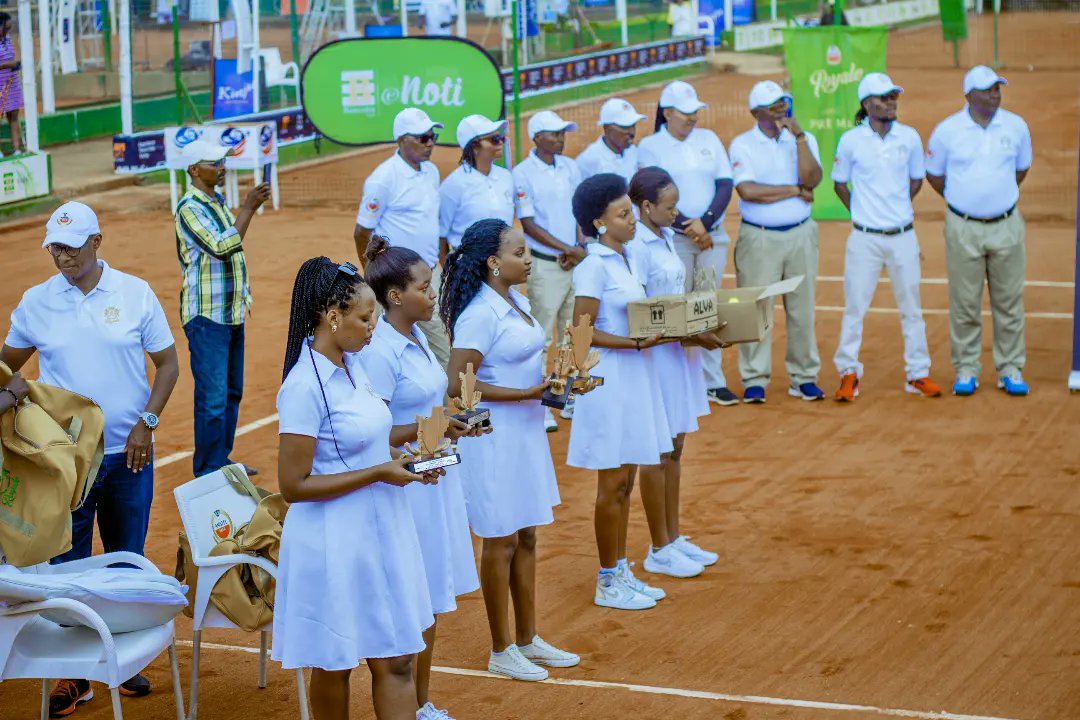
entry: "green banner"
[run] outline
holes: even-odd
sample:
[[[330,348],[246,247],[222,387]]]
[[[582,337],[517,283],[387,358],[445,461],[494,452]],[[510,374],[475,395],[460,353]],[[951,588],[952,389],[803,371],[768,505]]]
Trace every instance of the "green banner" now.
[[[416,37],[342,40],[322,46],[305,65],[301,79],[302,104],[307,115],[321,134],[339,144],[354,145],[393,142],[392,126],[395,115],[406,107],[420,107],[435,121],[444,125],[439,144],[455,145],[455,130],[460,120],[470,114],[481,114],[493,119],[501,118],[505,107],[499,69],[490,56],[476,44],[456,38]]]
[[[845,26],[822,26],[818,27],[783,29],[785,63],[789,73],[794,112],[803,129],[813,133],[819,144],[824,180],[815,193],[812,216],[816,219],[831,220],[848,219],[849,214],[833,191],[830,175],[840,135],[854,125],[854,117],[860,106],[857,94],[858,84],[867,73],[886,71],[886,28],[861,28]]]
[[[939,0],[939,6],[943,37],[944,41],[955,41],[967,38],[966,12],[963,0]]]

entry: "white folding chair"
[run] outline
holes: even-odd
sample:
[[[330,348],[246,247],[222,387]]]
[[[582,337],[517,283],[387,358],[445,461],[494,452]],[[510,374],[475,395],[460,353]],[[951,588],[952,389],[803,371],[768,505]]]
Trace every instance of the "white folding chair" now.
[[[300,100],[300,75],[298,66],[296,62],[283,63],[279,49],[275,47],[261,48],[259,54],[263,62],[262,75],[267,88],[278,86],[290,86],[294,88],[295,94],[295,100],[298,104]]]
[[[112,634],[99,614],[84,603],[68,598],[58,598],[42,601],[0,606],[0,680],[38,678],[42,679],[41,719],[48,718],[49,682],[51,678],[77,678],[106,683],[110,689],[114,720],[123,720],[118,689],[121,683],[141,672],[167,648],[169,653],[177,720],[184,720],[184,711],[176,653],[173,621],[143,630]],[[23,569],[27,573],[50,574],[76,573],[120,563],[128,563],[146,570],[160,572],[150,561],[133,553],[122,552],[106,554],[53,566],[41,565]],[[82,619],[88,627],[64,627],[43,618],[41,614],[51,610],[63,610]]]
[[[211,591],[225,573],[237,565],[248,564],[260,568],[277,580],[277,567],[266,559],[251,555],[233,555],[210,557],[210,550],[216,543],[211,519],[216,511],[227,517],[234,530],[249,521],[258,503],[239,483],[249,483],[242,465],[232,465],[216,472],[192,480],[174,489],[174,495],[191,550],[193,563],[198,567],[196,596],[193,605],[193,646],[188,720],[195,720],[197,716],[198,684],[201,632],[206,627],[240,629],[209,602]],[[266,660],[270,631],[270,624],[260,629],[260,643],[258,687],[266,687]],[[301,720],[309,719],[303,670],[297,668],[296,677]]]

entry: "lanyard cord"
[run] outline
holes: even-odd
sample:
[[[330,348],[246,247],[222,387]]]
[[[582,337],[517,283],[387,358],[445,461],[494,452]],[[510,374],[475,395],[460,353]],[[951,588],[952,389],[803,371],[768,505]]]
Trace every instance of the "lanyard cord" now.
[[[306,343],[313,366],[322,396],[327,414],[327,418],[329,422],[335,449],[342,464],[351,471],[351,466],[345,461],[342,455],[336,439],[336,433],[333,426],[331,414],[325,392],[314,357],[310,343]]]

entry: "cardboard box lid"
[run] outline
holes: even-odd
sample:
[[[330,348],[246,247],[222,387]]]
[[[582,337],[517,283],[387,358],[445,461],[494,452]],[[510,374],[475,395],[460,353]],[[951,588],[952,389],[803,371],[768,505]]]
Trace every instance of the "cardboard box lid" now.
[[[800,286],[806,276],[799,275],[769,285],[763,289],[756,299],[760,300],[775,296],[782,295],[792,292]]]

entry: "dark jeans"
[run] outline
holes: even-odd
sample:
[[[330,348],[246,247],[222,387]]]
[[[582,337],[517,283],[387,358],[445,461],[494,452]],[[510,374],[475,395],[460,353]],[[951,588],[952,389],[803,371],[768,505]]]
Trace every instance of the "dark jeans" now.
[[[213,322],[198,315],[183,326],[188,340],[194,385],[194,443],[193,472],[196,477],[211,473],[231,463],[229,456],[233,448],[243,387],[244,365],[244,325],[226,325]]]
[[[96,479],[84,504],[72,513],[72,549],[50,561],[54,564],[91,557],[92,551],[93,528],[96,514],[99,533],[105,552],[128,551],[143,555],[153,495],[153,459],[139,472],[133,472],[126,467],[126,454],[122,452],[105,455]]]

